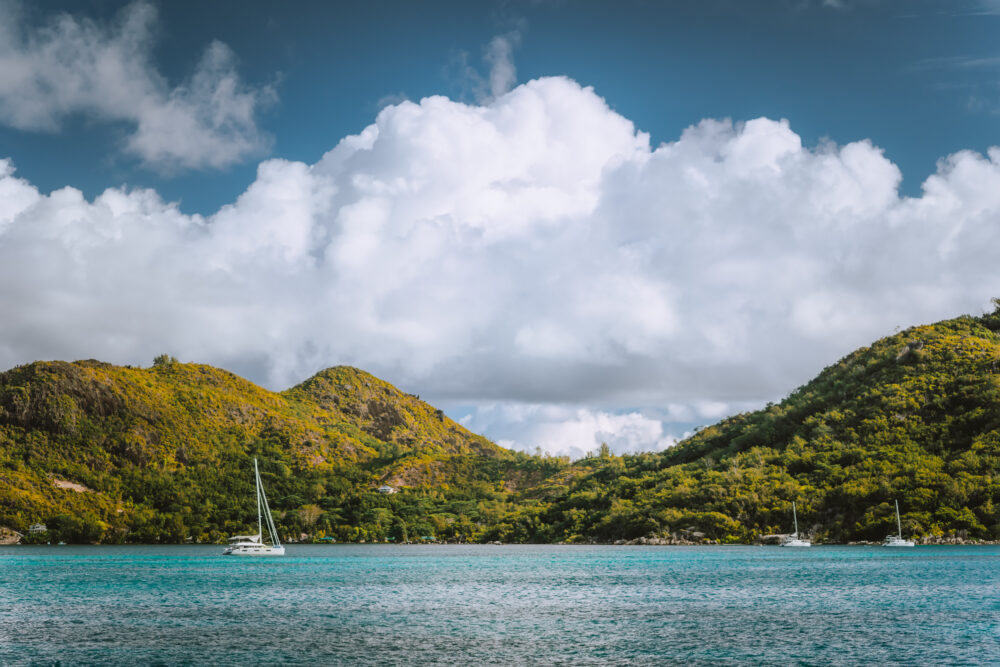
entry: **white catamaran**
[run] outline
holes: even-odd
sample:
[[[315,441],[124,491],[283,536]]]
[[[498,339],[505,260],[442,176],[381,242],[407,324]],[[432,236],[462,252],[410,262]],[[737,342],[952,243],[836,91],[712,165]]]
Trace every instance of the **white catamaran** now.
[[[785,547],[810,547],[812,543],[808,540],[799,538],[795,503],[793,500],[793,517],[795,532],[783,539],[780,546]]]
[[[275,556],[284,555],[285,550],[281,543],[271,515],[261,480],[256,457],[254,463],[257,499],[258,519],[258,533],[254,535],[242,535],[229,538],[229,545],[222,554],[226,555]],[[263,542],[263,530],[265,525],[271,539],[271,545]]]
[[[903,539],[901,529],[901,524],[898,503],[896,499],[895,504],[898,531],[897,535],[887,535],[884,539],[882,546],[889,547],[914,547],[915,543],[910,540]]]

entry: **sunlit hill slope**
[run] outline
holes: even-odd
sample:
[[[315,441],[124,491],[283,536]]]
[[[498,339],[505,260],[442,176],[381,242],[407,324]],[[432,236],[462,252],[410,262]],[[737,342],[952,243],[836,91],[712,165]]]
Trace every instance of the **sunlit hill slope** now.
[[[660,538],[752,542],[764,535],[791,532],[791,501],[797,501],[799,522],[814,539],[832,541],[879,540],[895,528],[893,501],[900,501],[904,534],[932,538],[1000,540],[1000,300],[996,312],[980,317],[963,317],[904,331],[849,354],[778,404],[729,418],[704,429],[665,453],[587,460],[588,469],[559,485],[528,490],[519,516],[506,518],[511,536],[538,526],[536,539],[551,540]]]
[[[272,393],[228,372],[203,365],[179,363],[164,357],[149,369],[115,366],[95,361],[35,363],[0,373],[0,524],[22,531],[33,521],[46,520],[75,540],[178,541],[184,539],[218,539],[228,532],[244,529],[255,512],[249,457],[260,457],[265,483],[289,533],[325,531],[350,539],[364,539],[367,534],[344,527],[345,513],[355,522],[370,508],[377,531],[388,530],[379,507],[390,499],[379,498],[375,488],[381,485],[416,488],[438,507],[449,497],[484,496],[503,489],[503,477],[526,460],[464,429],[433,407],[364,372],[348,367],[329,368],[286,392]],[[432,525],[415,527],[435,534]]]

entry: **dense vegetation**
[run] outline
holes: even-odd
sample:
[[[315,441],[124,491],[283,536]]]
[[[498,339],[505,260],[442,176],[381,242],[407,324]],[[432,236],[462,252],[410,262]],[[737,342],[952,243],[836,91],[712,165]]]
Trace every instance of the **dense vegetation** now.
[[[542,486],[519,496],[519,508],[490,531],[497,539],[555,541],[635,539],[644,536],[700,537],[725,542],[748,542],[767,534],[791,532],[790,502],[797,501],[799,521],[815,538],[825,541],[879,540],[894,528],[893,500],[899,500],[905,533],[921,536],[951,535],[996,541],[1000,534],[1000,303],[993,314],[978,318],[968,317],[910,329],[848,355],[780,403],[755,412],[737,415],[701,431],[664,454],[593,458],[576,465],[572,481],[549,490]]]
[[[160,357],[150,369],[118,367],[96,361],[35,363],[0,374],[0,523],[23,533],[32,522],[43,521],[51,531],[44,538],[70,541],[147,542],[217,541],[246,529],[255,514],[251,456],[260,458],[263,479],[283,532],[289,536],[333,537],[339,540],[371,540],[471,536],[473,523],[482,521],[483,507],[504,494],[504,479],[541,474],[551,462],[510,452],[462,428],[436,409],[366,373],[347,367],[330,368],[287,392],[271,393],[228,372]],[[382,483],[402,488],[402,493],[384,496],[376,491]]]
[[[912,328],[850,354],[780,403],[709,426],[666,453],[617,457],[602,451],[577,462],[510,452],[470,433],[427,404],[362,371],[345,367],[332,368],[283,393],[272,393],[227,372],[160,356],[149,370],[96,362],[39,362],[0,373],[0,524],[24,533],[31,522],[44,521],[51,531],[42,539],[87,542],[157,542],[218,541],[247,529],[255,511],[250,457],[258,457],[280,531],[288,537],[345,541],[423,540],[608,541],[656,538],[684,541],[750,542],[766,534],[790,532],[790,501],[797,501],[800,525],[820,541],[879,540],[894,524],[892,502],[899,499],[905,534],[1000,539],[1000,301],[995,313]],[[385,496],[376,489],[386,483],[401,490]]]

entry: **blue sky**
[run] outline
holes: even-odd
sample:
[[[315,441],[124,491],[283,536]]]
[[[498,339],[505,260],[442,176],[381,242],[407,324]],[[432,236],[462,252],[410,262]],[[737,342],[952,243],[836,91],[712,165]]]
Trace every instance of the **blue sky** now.
[[[460,59],[485,74],[482,51],[494,36],[515,33],[520,37],[514,55],[519,81],[563,74],[591,87],[656,142],[675,140],[682,129],[704,118],[787,118],[808,146],[824,138],[843,143],[868,137],[903,170],[903,192],[914,195],[939,158],[961,149],[983,150],[996,143],[1000,100],[1000,56],[996,47],[1000,13],[979,2],[747,2],[710,0],[706,2],[459,2],[303,3],[289,9],[270,2],[224,3],[161,3],[152,53],[157,70],[175,84],[188,76],[208,44],[217,39],[234,49],[241,77],[251,85],[273,85],[277,98],[260,112],[259,125],[271,141],[254,156],[226,168],[162,173],[143,167],[112,149],[124,128],[112,123],[93,123],[82,113],[66,118],[58,132],[28,133],[0,128],[0,144],[16,161],[19,173],[45,190],[72,184],[92,197],[107,187],[121,185],[154,187],[188,212],[209,213],[234,199],[252,179],[257,160],[271,155],[313,163],[344,135],[359,132],[386,101],[439,94],[463,100],[471,95]],[[61,10],[100,21],[113,21],[123,2],[40,2],[25,8],[30,24],[43,25]]]
[[[988,151],[1000,142],[1000,3],[788,0],[784,2],[210,3],[0,2],[0,171],[0,256],[6,323],[0,325],[0,366],[44,358],[87,358],[143,365],[159,352],[224,366],[278,390],[336,362],[359,365],[443,406],[471,427],[510,446],[578,454],[606,439],[618,451],[663,448],[695,425],[780,398],[848,351],[896,328],[984,309],[1000,287],[990,252],[998,240],[997,157]]]

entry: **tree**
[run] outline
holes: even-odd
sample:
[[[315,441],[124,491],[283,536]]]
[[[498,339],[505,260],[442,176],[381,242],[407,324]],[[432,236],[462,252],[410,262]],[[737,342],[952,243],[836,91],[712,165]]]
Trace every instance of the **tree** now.
[[[163,367],[178,363],[178,361],[175,357],[164,354],[160,354],[154,358],[153,363],[153,367]]]
[[[71,543],[99,543],[108,526],[94,512],[85,511],[80,515],[60,514],[50,518],[47,523],[54,538]]]
[[[322,510],[318,505],[312,504],[302,506],[298,511],[299,517],[304,526],[311,528],[316,522],[322,514]]]

